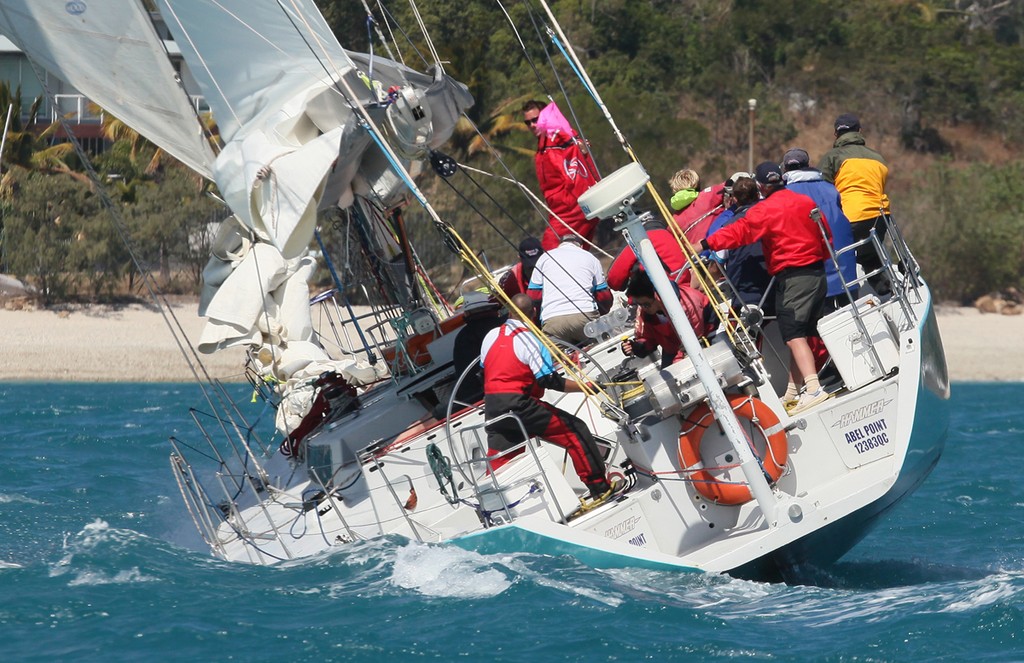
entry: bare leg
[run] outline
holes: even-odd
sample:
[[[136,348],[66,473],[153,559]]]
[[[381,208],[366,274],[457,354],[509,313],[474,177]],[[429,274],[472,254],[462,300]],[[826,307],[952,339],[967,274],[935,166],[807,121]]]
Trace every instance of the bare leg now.
[[[790,379],[798,386],[804,384],[805,380],[809,377],[816,374],[814,357],[806,337],[799,337],[786,342],[787,346],[791,352],[790,373]]]

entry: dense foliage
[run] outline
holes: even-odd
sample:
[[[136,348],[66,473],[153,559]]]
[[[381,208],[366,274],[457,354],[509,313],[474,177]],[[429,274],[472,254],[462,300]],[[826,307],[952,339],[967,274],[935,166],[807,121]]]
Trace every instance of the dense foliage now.
[[[197,292],[200,286],[202,268],[208,258],[209,222],[224,218],[225,207],[207,194],[209,185],[172,159],[161,159],[161,152],[108,114],[103,130],[113,145],[92,161],[100,183],[99,188],[86,176],[71,143],[51,141],[50,137],[60,125],[54,124],[40,134],[33,133],[21,122],[20,91],[12,92],[6,84],[0,81],[0,103],[9,98],[15,106],[3,155],[4,173],[0,183],[0,207],[2,211],[0,271],[12,273],[34,285],[42,303],[49,304],[77,298],[110,299],[141,294],[141,272],[157,275],[157,285],[168,292]],[[37,102],[27,116],[33,121]]]
[[[1024,3],[999,1],[819,0],[557,0],[550,3],[617,124],[664,196],[667,178],[680,167],[695,167],[709,183],[748,166],[749,99],[757,99],[753,160],[779,159],[786,148],[800,144],[816,159],[831,145],[831,121],[839,111],[859,113],[869,142],[890,161],[893,208],[940,298],[964,301],[990,290],[1020,284],[1024,257],[1024,186],[1020,154],[1024,139]],[[532,158],[534,140],[519,119],[523,100],[551,96],[589,139],[599,167],[605,174],[629,161],[604,116],[544,30],[548,22],[536,0],[420,0],[417,7],[447,72],[468,84],[477,102],[446,149],[462,164],[522,180],[536,192]],[[38,159],[50,142],[23,136],[4,147],[3,164],[20,163],[4,182],[4,269],[35,279],[56,297],[69,291],[101,293],[134,270],[111,230],[101,230],[102,211],[88,185],[67,174],[76,167],[67,153]],[[97,163],[103,176],[117,175],[112,190],[146,269],[163,270],[166,281],[177,267],[197,278],[202,259],[196,236],[216,207],[187,176],[170,166],[153,167],[153,150],[123,136]],[[427,171],[419,180],[441,212],[495,264],[510,259],[521,236],[541,230],[544,215],[514,187],[478,172],[466,170],[447,181]],[[414,68],[425,69],[428,47],[407,2],[389,3],[387,25],[377,16],[382,32],[396,36],[398,53]],[[368,51],[370,35],[363,4],[346,0],[318,0],[345,47]],[[434,239],[422,215],[412,208],[407,215],[415,237]],[[450,260],[442,251],[424,256],[436,267]],[[507,26],[516,25],[525,49]],[[375,54],[388,55],[380,43],[373,43]]]
[[[870,144],[883,152],[891,166],[889,189],[893,207],[940,298],[965,301],[990,290],[1020,284],[1024,255],[1020,151],[1024,141],[1024,3],[953,0],[927,3],[898,0],[777,0],[770,3],[757,0],[559,0],[550,3],[617,123],[665,196],[667,178],[680,167],[694,167],[710,183],[748,166],[750,116],[747,99],[757,99],[753,161],[778,160],[786,148],[799,144],[818,158],[831,146],[831,121],[840,111],[860,114]],[[487,170],[508,170],[532,186],[533,139],[518,120],[521,101],[550,95],[577,123],[591,143],[599,166],[606,173],[629,160],[581,83],[539,27],[548,23],[536,1],[419,2],[421,15],[450,74],[469,83],[477,103],[469,114],[500,158],[476,149],[482,142],[471,134],[454,141],[453,153],[461,162]],[[510,246],[527,231],[540,232],[543,215],[512,192],[496,191],[495,183],[456,177],[450,183],[460,197],[438,195],[439,205],[469,233],[490,223],[499,232],[476,232],[474,244],[498,258],[511,258]],[[339,36],[355,50],[366,48],[368,34],[360,4],[326,0],[320,3]],[[391,7],[397,23],[414,26],[407,4]],[[422,39],[412,33],[402,53],[426,52]],[[525,51],[506,27],[511,19],[523,36]],[[436,195],[448,192],[436,179],[427,185]]]

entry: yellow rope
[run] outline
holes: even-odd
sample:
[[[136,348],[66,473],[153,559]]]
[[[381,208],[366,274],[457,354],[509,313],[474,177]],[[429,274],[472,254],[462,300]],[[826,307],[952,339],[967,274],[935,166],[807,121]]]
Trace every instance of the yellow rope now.
[[[741,322],[734,322],[724,313],[720,304],[729,300],[712,277],[705,264],[698,259],[696,250],[676,223],[671,213],[651,181],[647,181],[647,189],[651,194],[668,228],[674,237],[697,278],[697,282],[712,302],[717,317],[723,325],[727,335],[734,345],[739,345],[734,333],[738,328],[747,333]],[[631,146],[626,145],[625,150],[628,156],[636,163],[640,163]]]
[[[499,286],[498,282],[490,272],[451,225],[443,222],[447,233],[457,241],[460,250],[459,257],[476,272],[478,276],[502,302],[511,311],[516,311],[520,319],[525,325],[551,353],[554,357],[580,386],[582,392],[589,398],[600,394],[610,402],[615,402],[609,393],[599,384],[591,381],[578,370],[572,360],[541,331],[539,327],[512,303],[511,299]]]

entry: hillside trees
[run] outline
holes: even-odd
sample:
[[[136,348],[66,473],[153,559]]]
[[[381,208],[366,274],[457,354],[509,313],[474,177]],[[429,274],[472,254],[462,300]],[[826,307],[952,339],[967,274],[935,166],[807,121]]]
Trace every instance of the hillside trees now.
[[[550,3],[621,129],[665,196],[665,180],[677,167],[694,166],[708,183],[747,166],[748,98],[758,99],[754,160],[777,159],[807,127],[827,127],[807,147],[815,160],[827,149],[832,118],[839,112],[856,111],[868,128],[868,140],[891,161],[890,192],[897,221],[903,224],[939,296],[962,300],[1004,285],[1019,285],[1024,233],[1012,220],[1017,207],[995,193],[1016,165],[954,138],[958,127],[971,127],[976,135],[1003,142],[1015,162],[1024,143],[1024,6],[1003,0],[866,0],[854,3],[837,0],[732,0],[557,0]],[[494,129],[492,138],[502,160],[477,151],[471,163],[500,172],[506,167],[531,187],[533,137],[519,124],[514,101],[550,94],[590,140],[599,167],[605,174],[627,161],[603,117],[542,27],[548,22],[536,2],[504,2],[509,18],[489,2],[442,2],[420,7],[448,73],[469,82],[477,103],[468,116]],[[465,194],[509,237],[542,227],[541,217],[530,205],[507,193],[500,213],[473,192]],[[363,50],[368,44],[360,13],[345,17],[341,1],[321,1],[344,44]],[[453,197],[440,211],[458,224],[479,225],[462,199]],[[480,244],[497,256],[513,255],[497,233],[485,233]],[[391,4],[392,18],[402,26],[415,26],[404,3]],[[986,256],[963,271],[958,265],[969,255]],[[524,50],[506,26],[510,18],[522,35]],[[956,206],[964,195],[974,200],[975,212]],[[444,191],[429,174],[421,179],[435,193]],[[967,166],[977,159],[996,159],[989,168]],[[1005,250],[992,251],[992,236]],[[500,113],[510,121],[493,122]]]
[[[680,167],[695,167],[709,184],[747,166],[748,98],[757,98],[754,160],[776,159],[799,139],[815,160],[828,146],[834,114],[852,110],[863,118],[869,142],[889,159],[892,206],[940,297],[963,299],[1000,286],[1019,285],[1024,231],[1014,222],[1017,164],[1024,138],[1024,4],[1002,0],[866,0],[854,3],[835,0],[589,0],[556,0],[550,3],[616,122],[665,198],[667,178]],[[428,168],[417,180],[441,213],[495,265],[511,259],[522,234],[540,234],[546,214],[504,178],[516,178],[537,194],[533,166],[534,138],[521,121],[519,108],[524,99],[551,96],[590,142],[599,168],[605,175],[629,160],[597,105],[544,29],[547,21],[536,1],[432,0],[417,7],[447,72],[468,84],[476,102],[450,142],[441,148],[461,163],[497,177],[466,169],[445,182]],[[144,265],[170,278],[177,263],[197,273],[203,261],[198,230],[184,227],[219,207],[170,165],[153,162],[154,150],[129,134],[112,134],[113,146],[96,163],[138,246]],[[65,276],[75,288],[104,293],[101,269],[123,279],[134,273],[125,254],[99,245],[116,240],[99,227],[103,217],[86,211],[80,216],[60,214],[61,224],[80,223],[82,241],[59,268],[92,270],[89,278]],[[39,186],[32,169],[81,176],[60,157],[70,148],[51,144],[19,126],[9,135],[2,162],[27,169],[18,175],[21,190]],[[387,55],[374,30],[368,30],[363,5],[345,0],[318,0],[344,47],[364,51]],[[390,14],[378,26],[409,65],[424,70],[429,49],[407,2],[384,2]],[[427,248],[439,245],[426,218],[413,204],[406,215],[410,232]],[[51,186],[38,199],[94,201]],[[80,235],[55,226],[45,231],[69,243]],[[985,256],[985,266],[958,267],[971,256]],[[39,224],[44,215],[36,209],[20,217]],[[449,255],[441,249],[427,264],[443,264]],[[0,103],[20,96],[0,86]],[[509,20],[518,28],[523,45],[508,27]],[[992,236],[1004,250],[992,251]],[[972,207],[959,207],[966,196]]]

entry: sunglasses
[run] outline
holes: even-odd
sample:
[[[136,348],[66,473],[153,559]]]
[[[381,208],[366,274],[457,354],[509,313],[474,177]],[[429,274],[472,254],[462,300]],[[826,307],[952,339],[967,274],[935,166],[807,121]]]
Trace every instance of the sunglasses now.
[[[524,120],[524,124],[529,127],[537,124],[539,118],[531,118],[533,119],[528,119]]]

